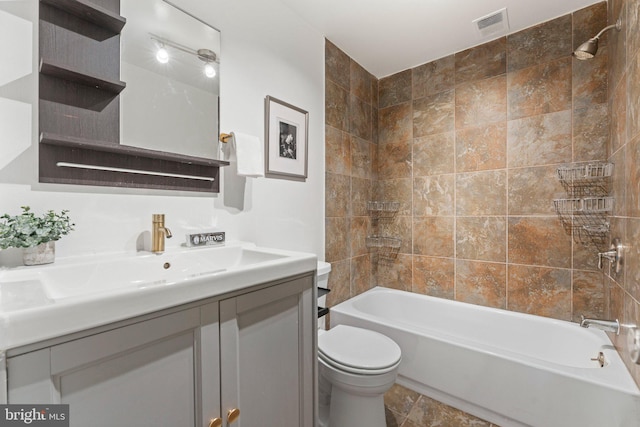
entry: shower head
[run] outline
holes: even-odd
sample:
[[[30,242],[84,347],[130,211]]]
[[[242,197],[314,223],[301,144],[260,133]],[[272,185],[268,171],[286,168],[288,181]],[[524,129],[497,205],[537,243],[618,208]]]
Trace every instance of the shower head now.
[[[598,44],[599,38],[595,37],[590,39],[582,44],[573,52],[573,56],[580,60],[585,60],[593,58],[597,52],[598,48]]]
[[[621,31],[621,21],[619,18],[616,23],[617,24],[610,25],[606,27],[602,30],[594,37],[590,39],[582,44],[573,52],[573,56],[580,60],[584,60],[593,58],[597,52],[599,40],[602,34],[607,31],[615,28],[617,31]]]

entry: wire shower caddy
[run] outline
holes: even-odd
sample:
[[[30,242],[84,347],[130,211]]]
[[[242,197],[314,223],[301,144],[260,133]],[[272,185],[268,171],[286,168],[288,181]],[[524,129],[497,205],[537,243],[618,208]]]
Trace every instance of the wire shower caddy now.
[[[576,242],[584,244],[594,244],[600,251],[607,243],[609,232],[608,216],[613,212],[614,198],[608,195],[613,168],[613,164],[604,162],[594,162],[590,163],[565,165],[557,168],[557,176],[570,198],[562,199],[554,199],[555,210],[559,217],[567,234],[571,235]]]
[[[390,236],[371,235],[366,237],[366,244],[368,248],[380,258],[388,259],[392,259],[396,257],[403,241],[399,238]]]
[[[393,218],[399,210],[400,203],[393,201],[367,201],[367,208],[371,215],[372,219]]]
[[[366,237],[366,245],[370,252],[376,255],[376,260],[385,259],[392,259],[396,258],[402,243],[402,241],[399,237],[374,234]],[[378,228],[378,220],[389,220],[396,216],[401,203],[394,201],[369,201],[366,205],[372,219],[372,225]]]

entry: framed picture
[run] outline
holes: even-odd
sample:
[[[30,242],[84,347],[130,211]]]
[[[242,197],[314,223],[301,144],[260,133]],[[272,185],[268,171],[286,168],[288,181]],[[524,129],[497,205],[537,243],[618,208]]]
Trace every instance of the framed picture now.
[[[308,112],[275,98],[267,96],[265,100],[265,173],[267,177],[291,179],[303,181],[307,179],[308,156],[307,152],[308,144]]]

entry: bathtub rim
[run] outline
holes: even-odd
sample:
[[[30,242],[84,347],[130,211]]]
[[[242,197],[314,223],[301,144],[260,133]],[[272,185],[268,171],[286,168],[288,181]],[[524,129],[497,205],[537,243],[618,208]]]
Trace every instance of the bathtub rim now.
[[[597,366],[591,367],[580,367],[558,364],[524,354],[490,346],[482,343],[437,330],[433,328],[419,328],[407,322],[393,320],[393,327],[384,322],[385,318],[364,312],[353,305],[356,301],[372,294],[385,293],[393,293],[407,294],[412,297],[423,298],[447,305],[463,305],[477,310],[491,312],[498,312],[502,315],[528,318],[557,325],[581,328],[576,323],[563,320],[491,307],[484,306],[380,286],[376,286],[354,297],[348,299],[329,309],[340,316],[346,316],[356,318],[360,316],[367,321],[385,327],[392,327],[399,329],[398,325],[405,327],[412,333],[434,339],[445,340],[455,346],[480,352],[512,362],[529,364],[534,367],[604,387],[633,396],[640,397],[640,389],[632,377],[622,359],[609,338],[604,331],[582,328],[578,330],[582,333],[586,333],[598,337],[600,344],[599,351],[603,352],[608,363],[602,368]],[[331,316],[330,321],[333,328],[336,316]]]

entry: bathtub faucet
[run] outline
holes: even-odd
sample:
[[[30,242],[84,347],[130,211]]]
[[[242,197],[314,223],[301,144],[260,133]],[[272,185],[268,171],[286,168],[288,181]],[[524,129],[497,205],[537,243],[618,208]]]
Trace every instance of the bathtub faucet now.
[[[607,320],[589,319],[581,316],[580,326],[586,328],[593,327],[602,330],[615,333],[617,336],[620,331],[620,324],[618,320]]]

